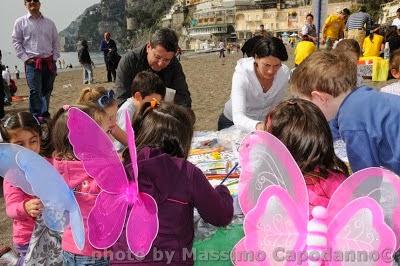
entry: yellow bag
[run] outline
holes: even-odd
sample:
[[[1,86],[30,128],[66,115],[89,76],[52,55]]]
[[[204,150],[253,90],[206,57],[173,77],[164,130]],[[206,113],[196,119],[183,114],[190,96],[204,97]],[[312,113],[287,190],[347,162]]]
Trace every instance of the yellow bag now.
[[[372,77],[372,81],[385,81],[388,79],[389,67],[389,60],[381,58],[375,58],[373,64]]]

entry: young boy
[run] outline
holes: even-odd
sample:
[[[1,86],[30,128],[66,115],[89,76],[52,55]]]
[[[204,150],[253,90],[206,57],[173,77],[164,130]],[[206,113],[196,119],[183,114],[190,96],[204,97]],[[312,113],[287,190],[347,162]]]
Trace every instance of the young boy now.
[[[135,112],[139,110],[144,102],[150,102],[153,98],[159,101],[165,96],[166,90],[165,86],[163,82],[158,75],[148,71],[142,71],[136,75],[133,81],[132,86],[132,97],[127,99],[120,107],[117,112],[117,125],[126,133],[125,114],[127,110],[132,120]],[[125,147],[125,145],[115,140],[114,145],[118,152],[121,152]]]
[[[356,88],[357,76],[356,63],[340,53],[328,52],[315,52],[296,68],[292,77],[290,87],[291,91],[303,98],[311,101],[321,109],[328,121],[333,119],[337,131],[345,142],[350,165],[353,171],[375,166],[383,166],[400,175],[400,129],[399,125],[400,117],[400,97],[393,95],[379,92],[365,86]]]
[[[386,86],[381,89],[381,92],[389,93],[397,95],[400,95],[400,49],[398,49],[393,52],[390,57],[390,71],[393,77],[398,80],[398,81]]]

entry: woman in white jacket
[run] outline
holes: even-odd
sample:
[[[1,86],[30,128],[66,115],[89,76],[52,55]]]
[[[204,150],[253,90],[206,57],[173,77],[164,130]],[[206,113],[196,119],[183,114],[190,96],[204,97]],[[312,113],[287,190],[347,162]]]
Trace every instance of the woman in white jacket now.
[[[253,57],[245,58],[238,60],[232,80],[232,85],[231,98],[225,105],[224,111],[220,116],[218,122],[218,130],[224,129],[233,125],[249,131],[258,130],[263,130],[264,120],[268,112],[276,105],[281,102],[287,92],[290,71],[288,67],[281,63],[289,58],[285,47],[283,43],[279,38],[273,37],[267,37],[259,40],[255,45],[253,51]]]

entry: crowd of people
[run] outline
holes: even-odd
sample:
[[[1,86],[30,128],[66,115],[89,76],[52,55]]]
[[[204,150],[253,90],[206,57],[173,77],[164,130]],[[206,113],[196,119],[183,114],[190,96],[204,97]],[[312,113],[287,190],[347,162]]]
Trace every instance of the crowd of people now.
[[[7,113],[0,123],[0,142],[16,144],[26,148],[48,160],[62,177],[75,196],[84,222],[84,247],[77,248],[71,226],[61,234],[46,227],[42,219],[44,204],[40,199],[27,193],[8,180],[4,180],[4,196],[7,214],[13,221],[13,244],[18,252],[18,265],[38,263],[42,260],[67,265],[117,265],[124,262],[114,260],[90,241],[88,234],[90,213],[105,186],[88,173],[85,163],[80,161],[71,139],[69,119],[71,109],[79,109],[94,120],[113,147],[108,153],[116,153],[126,169],[132,164],[128,144],[127,128],[132,127],[136,138],[137,172],[127,169],[128,180],[134,180],[137,173],[139,190],[153,197],[158,210],[157,217],[159,224],[158,233],[151,246],[152,251],[173,251],[172,264],[193,264],[193,258],[185,262],[182,252],[192,249],[194,236],[193,213],[195,207],[206,222],[216,226],[226,226],[232,221],[234,209],[232,197],[226,185],[212,186],[199,168],[188,162],[195,121],[191,96],[183,69],[177,56],[179,50],[177,34],[171,29],[163,28],[156,31],[145,45],[120,56],[110,32],[106,32],[100,46],[106,66],[108,82],[115,82],[113,89],[91,86],[84,88],[76,102],[64,103],[52,117],[49,108],[60,52],[57,30],[53,22],[42,14],[40,0],[24,0],[28,15],[17,19],[12,36],[17,56],[24,62],[29,90],[29,112]],[[266,131],[277,137],[287,147],[303,173],[310,196],[309,205],[326,207],[335,190],[349,175],[349,170],[354,172],[369,167],[384,167],[399,175],[400,171],[400,104],[400,83],[396,82],[378,91],[365,85],[356,69],[359,56],[379,56],[383,50],[382,44],[387,42],[390,47],[390,72],[393,77],[400,80],[400,44],[398,31],[400,14],[383,37],[364,7],[352,15],[347,8],[330,16],[325,21],[321,42],[327,45],[325,49],[317,50],[318,34],[313,23],[313,14],[308,14],[295,51],[295,69],[291,70],[283,63],[288,60],[288,51],[280,38],[274,37],[262,27],[259,34],[244,49],[249,56],[238,60],[232,79],[232,91],[217,122],[219,131],[233,126],[244,131]],[[93,65],[86,40],[81,40],[78,57],[83,69],[83,84],[93,84]],[[341,139],[345,142],[350,169],[334,154],[333,139]],[[158,265],[166,263],[166,258],[156,261],[151,250],[147,255],[124,263],[146,265]],[[107,248],[113,252],[130,252],[124,234]],[[5,93],[4,85],[9,79],[6,72],[0,79],[0,92]],[[221,39],[219,58],[225,58],[225,44]],[[108,160],[107,154],[97,154],[99,160]],[[133,121],[132,125],[126,124],[126,114]],[[172,90],[174,96],[167,101],[167,93]],[[0,104],[0,117],[4,116],[3,108]],[[41,237],[47,237],[45,242],[36,241]]]

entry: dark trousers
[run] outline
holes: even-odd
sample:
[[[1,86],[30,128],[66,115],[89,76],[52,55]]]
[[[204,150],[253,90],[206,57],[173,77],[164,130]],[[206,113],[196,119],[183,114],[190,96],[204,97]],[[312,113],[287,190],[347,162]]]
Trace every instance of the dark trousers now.
[[[219,117],[218,122],[218,131],[219,131],[226,128],[230,127],[234,125],[234,123],[230,120],[222,113]]]
[[[108,82],[112,82],[115,81],[116,77],[116,69],[109,60],[105,57],[104,59],[107,71],[107,80]]]
[[[47,66],[43,65],[41,70],[35,68],[35,64],[26,64],[26,77],[29,89],[29,108],[31,113],[36,116],[48,116],[48,112],[50,100],[50,98],[53,88],[54,81],[56,76],[56,66],[57,65],[53,64],[53,70],[48,70]]]
[[[116,77],[116,71],[115,69],[111,70],[108,70],[107,68],[107,80],[108,82],[112,82],[115,81]]]
[[[4,117],[5,114],[4,109],[4,97],[5,99],[4,86],[3,79],[4,78],[0,77],[0,119]]]

